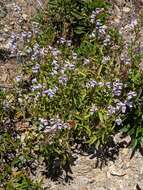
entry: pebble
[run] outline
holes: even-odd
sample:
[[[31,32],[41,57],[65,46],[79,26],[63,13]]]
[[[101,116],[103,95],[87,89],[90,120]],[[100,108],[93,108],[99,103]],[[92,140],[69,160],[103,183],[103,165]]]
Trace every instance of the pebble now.
[[[28,15],[27,14],[23,14],[22,16],[25,21],[27,21],[28,17]]]
[[[128,7],[123,7],[123,12],[127,13],[130,12],[131,9]]]

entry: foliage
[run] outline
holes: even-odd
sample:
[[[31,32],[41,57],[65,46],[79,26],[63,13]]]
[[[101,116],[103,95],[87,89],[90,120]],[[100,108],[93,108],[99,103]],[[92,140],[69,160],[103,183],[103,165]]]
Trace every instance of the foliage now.
[[[34,190],[38,190],[43,189],[37,184],[33,184],[31,180],[29,179],[28,178],[28,177],[20,172],[17,172],[17,174],[16,172],[8,182],[6,188],[6,190],[31,190],[29,189]]]
[[[49,0],[46,9],[39,12],[34,21],[38,26],[37,33],[33,35],[28,45],[25,47],[24,52],[28,54],[30,58],[21,68],[15,80],[15,89],[11,92],[0,92],[0,121],[1,125],[0,138],[0,161],[2,174],[0,176],[0,182],[5,189],[40,189],[40,185],[34,183],[25,175],[25,171],[29,171],[30,174],[35,171],[39,164],[44,163],[47,170],[46,173],[50,176],[54,175],[59,176],[64,168],[67,175],[70,170],[69,166],[72,161],[72,150],[75,145],[81,145],[88,148],[92,146],[96,149],[100,149],[109,141],[109,137],[115,134],[121,130],[125,134],[129,134],[132,139],[131,145],[133,149],[139,148],[143,139],[143,76],[142,53],[137,51],[139,44],[137,43],[141,27],[140,23],[134,27],[135,34],[135,38],[125,51],[124,47],[124,41],[122,36],[115,27],[108,26],[108,8],[109,4],[104,1],[99,0]],[[16,175],[13,176],[13,171],[16,167]]]

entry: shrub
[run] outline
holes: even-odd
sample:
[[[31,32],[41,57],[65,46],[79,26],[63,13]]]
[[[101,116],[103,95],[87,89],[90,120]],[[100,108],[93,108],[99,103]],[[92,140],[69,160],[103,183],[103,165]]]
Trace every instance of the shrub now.
[[[18,167],[20,171],[25,165],[28,166],[36,160],[40,163],[41,158],[45,163],[48,171],[54,170],[56,164],[58,171],[56,169],[53,175],[59,175],[59,171],[68,167],[72,159],[72,148],[76,143],[88,147],[93,146],[98,149],[104,146],[108,140],[110,136],[115,134],[121,130],[125,134],[131,135],[133,149],[138,148],[142,142],[143,134],[142,126],[143,124],[143,97],[142,88],[143,84],[142,55],[140,51],[136,51],[138,46],[137,41],[140,25],[138,24],[135,29],[135,41],[130,44],[127,52],[124,52],[124,42],[120,33],[114,28],[108,26],[108,4],[104,1],[91,0],[87,1],[72,0],[49,0],[46,9],[38,14],[34,21],[39,27],[39,33],[33,36],[29,44],[25,47],[24,51],[32,58],[24,64],[20,70],[15,82],[15,92],[11,93],[12,100],[9,104],[7,113],[11,113],[11,121],[20,122],[24,123],[28,121],[28,126],[25,131],[21,133],[16,129],[16,134],[18,133],[22,142],[16,138],[9,149],[14,151],[15,143],[19,151],[10,162],[11,166]],[[25,162],[19,165],[19,161],[21,154],[24,158]],[[5,145],[5,133],[2,133],[2,140]],[[5,98],[5,102],[8,102],[9,93]],[[12,137],[13,130],[9,137],[7,143]],[[1,119],[3,124],[5,125],[4,119]],[[6,131],[6,135],[10,132]]]

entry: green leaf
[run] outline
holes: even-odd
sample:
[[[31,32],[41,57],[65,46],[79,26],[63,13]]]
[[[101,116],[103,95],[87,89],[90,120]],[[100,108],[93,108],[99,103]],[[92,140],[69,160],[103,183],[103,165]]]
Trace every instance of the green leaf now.
[[[99,118],[102,124],[103,122],[104,124],[104,117],[102,113],[103,112],[98,112]]]
[[[92,136],[88,142],[90,145],[94,144],[97,140],[97,136],[93,136],[93,138]]]
[[[131,144],[130,146],[134,151],[137,147],[138,143],[138,139],[133,139],[132,143]]]

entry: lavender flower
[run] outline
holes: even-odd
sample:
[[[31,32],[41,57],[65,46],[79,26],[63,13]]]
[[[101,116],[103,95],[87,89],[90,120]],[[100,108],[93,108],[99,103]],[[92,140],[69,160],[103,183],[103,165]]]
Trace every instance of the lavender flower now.
[[[118,126],[122,125],[122,119],[121,118],[117,118],[115,121],[115,122]]]
[[[48,126],[49,122],[47,119],[39,118],[40,122],[45,126]]]
[[[2,104],[3,106],[4,111],[7,111],[9,108],[9,102],[6,100],[4,100]]]
[[[111,88],[111,82],[106,82],[105,85],[107,88]]]
[[[24,30],[21,34],[21,35],[24,41],[25,40],[27,39],[28,33],[25,31]]]
[[[57,57],[60,53],[59,49],[58,51],[57,48],[52,48],[51,52],[52,56],[56,57],[57,59]]]
[[[22,9],[20,6],[16,5],[14,7],[14,11],[18,13],[21,13]]]
[[[93,79],[89,81],[86,85],[87,88],[92,88],[96,86],[97,86],[98,83]]]
[[[70,63],[69,61],[65,61],[66,63],[64,66],[65,69],[74,70],[75,68],[75,64]]]
[[[122,113],[126,113],[126,108],[127,110],[126,104],[122,104],[121,108],[122,112]]]
[[[43,86],[41,84],[37,84],[39,85],[32,86],[32,91],[34,91],[42,88]]]
[[[20,82],[22,78],[22,76],[18,75],[19,76],[15,76],[17,77],[15,78],[17,82]]]
[[[38,73],[40,68],[39,64],[36,64],[36,65],[32,67],[32,72],[34,73]]]
[[[122,113],[126,113],[127,107],[127,106],[126,102],[122,103],[124,102],[118,101],[116,104],[116,111],[121,111]]]
[[[104,56],[102,60],[102,62],[103,64],[107,64],[110,60],[110,56]]]
[[[103,42],[104,45],[106,46],[110,43],[111,39],[112,38],[108,35],[106,35],[106,37]]]
[[[137,96],[137,93],[133,91],[130,91],[127,95],[127,100],[131,100],[132,98]]]
[[[74,60],[78,59],[77,58],[77,55],[74,51],[72,54],[73,61]]]
[[[134,28],[138,23],[137,19],[133,19],[135,20],[132,20],[130,24],[131,28]]]
[[[113,95],[116,96],[120,96],[121,94],[121,92],[123,87],[123,83],[122,83],[117,80],[117,82],[116,80],[113,84]]]
[[[38,5],[39,5],[40,8],[43,8],[43,4],[41,0],[36,0]]]
[[[65,38],[63,37],[60,38],[60,43],[63,44],[66,42]]]
[[[53,91],[55,94],[58,90],[58,87],[56,86],[54,86]]]
[[[67,83],[68,79],[66,75],[64,75],[59,78],[59,83],[65,85]]]
[[[100,29],[98,30],[100,34],[106,34],[106,28],[108,28],[104,25],[98,28]]]
[[[54,96],[55,94],[55,92],[51,89],[46,89],[48,90],[44,90],[43,93],[44,94],[48,94],[48,95],[50,98]]]
[[[72,43],[72,41],[71,40],[67,40],[67,45],[70,47]]]
[[[108,114],[106,115],[110,115],[111,117],[111,115],[116,113],[116,108],[110,105],[111,106],[108,106],[107,110],[108,108]]]
[[[96,28],[98,28],[102,27],[102,24],[99,19],[96,21]]]
[[[96,11],[92,11],[92,13],[90,17],[90,22],[93,23],[95,22],[96,15],[97,15]]]
[[[37,81],[37,79],[35,77],[33,80],[32,78],[32,83],[36,83]]]

